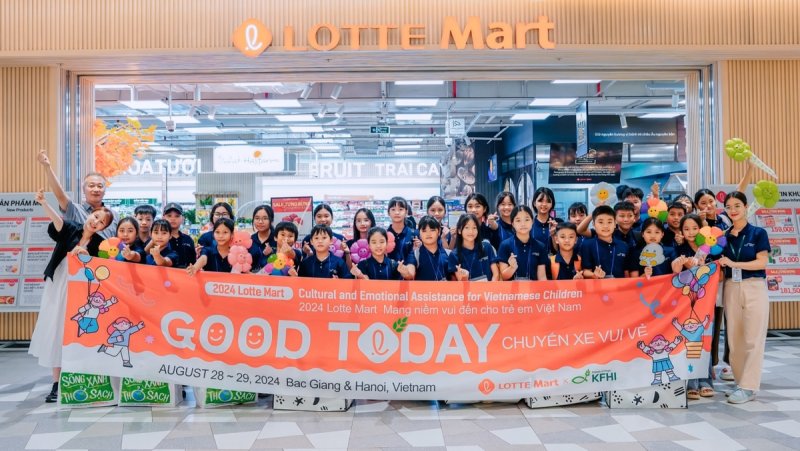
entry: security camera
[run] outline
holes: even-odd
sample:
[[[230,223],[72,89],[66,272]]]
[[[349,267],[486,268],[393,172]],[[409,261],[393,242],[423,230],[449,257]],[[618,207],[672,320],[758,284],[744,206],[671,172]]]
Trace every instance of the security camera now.
[[[176,123],[175,121],[170,119],[165,122],[165,125],[168,132],[174,132],[176,128]]]

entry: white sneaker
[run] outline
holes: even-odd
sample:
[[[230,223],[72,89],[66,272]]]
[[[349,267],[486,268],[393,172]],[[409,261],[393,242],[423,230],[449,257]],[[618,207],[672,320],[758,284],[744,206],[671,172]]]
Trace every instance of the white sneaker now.
[[[745,403],[751,401],[755,399],[755,392],[750,390],[742,389],[740,388],[728,396],[727,403],[738,404]]]
[[[729,366],[725,366],[720,370],[719,375],[720,379],[726,381],[733,381],[735,380],[734,375],[731,368]]]

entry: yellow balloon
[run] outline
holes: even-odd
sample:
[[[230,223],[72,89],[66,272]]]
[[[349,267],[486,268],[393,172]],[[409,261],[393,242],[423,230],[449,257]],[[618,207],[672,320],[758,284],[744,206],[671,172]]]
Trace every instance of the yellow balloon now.
[[[699,279],[703,276],[710,272],[710,267],[708,266],[700,266],[702,267],[698,268],[696,275],[696,278]]]
[[[684,295],[688,295],[690,291],[690,287],[688,286],[684,286],[682,290],[682,292]]]
[[[97,280],[101,281],[105,280],[110,276],[110,272],[108,268],[104,266],[99,266],[95,271],[95,276]]]

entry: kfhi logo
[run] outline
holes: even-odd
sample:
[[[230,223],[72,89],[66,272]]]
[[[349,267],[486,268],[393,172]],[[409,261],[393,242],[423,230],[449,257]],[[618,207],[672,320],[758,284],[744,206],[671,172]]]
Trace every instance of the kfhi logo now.
[[[267,49],[272,44],[272,34],[266,26],[260,21],[251,18],[245,21],[234,31],[233,38],[234,46],[245,56],[253,58],[257,57]]]
[[[494,391],[495,389],[495,385],[492,381],[488,379],[483,379],[479,384],[479,389],[484,395],[488,395]]]

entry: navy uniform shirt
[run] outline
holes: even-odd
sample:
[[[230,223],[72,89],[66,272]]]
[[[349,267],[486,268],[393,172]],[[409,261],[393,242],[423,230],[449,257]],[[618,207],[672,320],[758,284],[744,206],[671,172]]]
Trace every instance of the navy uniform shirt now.
[[[387,230],[387,232],[395,236],[395,248],[389,253],[386,255],[390,258],[398,261],[402,261],[406,264],[412,264],[413,256],[414,239],[417,235],[416,231],[407,227],[406,227],[399,233],[395,232],[391,225]]]
[[[726,215],[717,215],[715,219],[711,220],[706,220],[707,225],[711,227],[716,227],[724,231],[728,230],[731,227],[730,220]]]
[[[213,230],[209,230],[200,235],[197,242],[200,246],[204,247],[217,246],[214,238],[214,234]]]
[[[192,264],[196,263],[197,255],[196,253],[194,240],[188,235],[187,235],[180,231],[178,237],[170,237],[169,244],[173,251],[177,253],[177,261],[173,259],[173,267],[181,268],[185,268]]]
[[[640,216],[640,219],[635,221],[632,225],[631,231],[641,232],[642,222],[643,222]]]
[[[147,255],[144,249],[147,244],[143,242],[137,237],[128,247],[131,252],[139,253],[140,257],[140,261],[137,263],[145,264]],[[125,262],[129,262],[124,257],[121,252],[117,255],[116,260]]]
[[[613,238],[611,243],[595,238],[585,239],[582,244],[580,253],[582,262],[582,269],[592,271],[598,266],[601,266],[607,277],[620,278],[625,278],[625,270],[637,270],[631,263],[632,259],[630,250],[628,244],[618,239]]]
[[[617,239],[626,243],[630,249],[634,249],[637,246],[641,236],[640,232],[639,232],[632,228],[627,233],[623,233],[619,228],[615,228],[613,236],[614,239]]]
[[[316,252],[313,245],[311,243],[311,234],[307,235],[303,238],[301,248],[305,246],[305,244],[308,244],[311,249],[312,253],[312,256]],[[341,242],[346,242],[345,237],[342,235],[335,232],[333,232],[333,237],[332,235],[331,240],[332,242],[334,238],[339,240]]]
[[[264,250],[268,244],[275,253],[277,245],[274,236],[273,230],[271,228],[269,236],[263,243],[258,237],[258,232],[251,234],[252,244],[249,250],[253,261],[252,266],[254,272],[256,272],[265,266],[266,266],[268,256],[264,254]]]
[[[564,259],[563,255],[559,252],[550,257],[550,265],[547,269],[547,275],[549,280],[573,280],[578,271],[583,269],[582,265],[580,265],[581,259],[577,252],[579,248],[576,246],[573,250],[572,256],[568,262]],[[557,274],[554,274],[554,271],[557,267]]]
[[[436,251],[432,254],[425,246],[421,246],[418,251],[419,255],[416,259],[416,271],[415,280],[434,281],[448,280],[448,277],[455,272],[455,267],[451,267],[450,264],[447,251],[443,248],[439,246]],[[413,250],[410,256],[414,256]],[[409,264],[408,260],[405,264]]]
[[[402,280],[402,277],[398,271],[398,263],[394,260],[388,258],[384,256],[383,262],[379,262],[371,256],[358,262],[357,266],[360,271],[371,280]]]
[[[335,276],[338,278],[353,278],[345,263],[342,259],[330,253],[328,257],[321,261],[315,256],[310,256],[304,259],[300,264],[298,274],[301,277],[326,278],[332,278]]]
[[[534,217],[534,222],[533,227],[531,231],[531,236],[541,244],[549,254],[551,252],[552,246],[552,241],[550,233],[550,224],[546,222],[545,223],[539,222],[538,217]]]
[[[500,219],[497,220],[498,226],[497,230],[491,231],[491,235],[488,237],[492,246],[496,249],[499,249],[500,244],[507,239],[514,236],[514,231],[512,225],[509,223],[507,223]]]
[[[161,256],[165,258],[169,258],[172,263],[172,267],[176,267],[176,263],[180,258],[179,254],[172,248],[171,241],[160,251]],[[149,265],[157,265],[153,256],[149,252],[146,256],[145,263]]]
[[[215,245],[211,247],[204,247],[201,252],[201,256],[205,254],[207,261],[203,269],[204,271],[219,272],[231,272],[232,268],[231,264],[228,262],[227,257],[222,257]]]
[[[672,262],[676,257],[676,251],[671,247],[667,246],[662,243],[663,253],[665,258],[664,262],[653,267],[652,275],[655,276],[670,274],[673,272],[671,266]],[[634,255],[635,257],[635,262],[638,267],[639,275],[644,275],[645,266],[641,266],[641,254],[646,245],[641,245],[636,248]]]
[[[449,265],[454,268],[460,265],[462,269],[469,271],[469,279],[472,280],[485,278],[492,281],[492,265],[496,263],[497,259],[496,253],[489,241],[485,240],[482,243],[482,256],[479,254],[477,249],[457,248],[452,251],[449,256]]]
[[[759,252],[765,251],[770,252],[771,248],[766,230],[760,227],[754,226],[748,223],[738,234],[738,236],[734,236],[729,230],[726,234],[728,243],[721,254],[736,262],[747,262],[755,260]],[[742,279],[755,278],[762,278],[766,277],[765,270],[752,271],[748,270],[742,270]],[[728,278],[732,278],[732,269],[726,266],[724,275]]]
[[[532,238],[526,243],[521,242],[514,234],[514,236],[502,242],[497,255],[498,261],[507,264],[511,254],[515,254],[518,266],[514,278],[517,279],[523,279],[538,280],[538,265],[548,265],[548,255],[546,250],[539,241]]]
[[[674,251],[678,246],[677,242],[675,240],[676,235],[674,231],[665,225],[664,231],[664,235],[662,239],[661,243],[664,248],[673,248]]]

